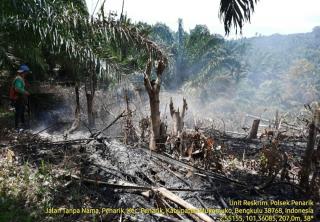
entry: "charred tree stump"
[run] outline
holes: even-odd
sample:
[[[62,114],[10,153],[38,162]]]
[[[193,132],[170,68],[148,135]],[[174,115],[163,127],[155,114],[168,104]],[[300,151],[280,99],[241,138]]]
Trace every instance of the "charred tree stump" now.
[[[309,179],[311,172],[312,159],[314,152],[314,147],[316,142],[317,128],[319,126],[320,118],[320,109],[319,109],[315,111],[313,120],[312,121],[309,125],[309,133],[308,137],[307,146],[302,162],[302,167],[300,173],[300,186],[304,188],[306,191],[310,191],[310,186]]]
[[[95,120],[93,107],[94,103],[94,96],[96,91],[97,85],[97,80],[96,71],[92,64],[89,70],[89,74],[87,77],[85,86],[85,90],[87,102],[87,106],[88,120],[89,127],[95,127]]]
[[[312,122],[309,125],[309,134],[308,139],[307,146],[304,157],[303,156],[302,168],[300,172],[300,185],[308,191],[310,190],[309,182],[309,178],[311,173],[311,167],[312,163],[317,164],[318,161],[317,156],[319,155],[319,151],[317,150],[315,152],[314,148],[316,141],[317,132],[320,121],[320,109],[317,109],[314,114],[314,118]],[[318,149],[319,149],[319,143],[318,145]]]
[[[319,201],[320,199],[320,142],[318,142],[317,149],[314,153],[313,157],[313,161],[315,166],[315,170],[312,177],[310,184],[310,188],[312,195],[313,193],[313,198],[317,201]]]
[[[157,75],[156,80],[151,80],[152,61],[149,58],[144,75],[144,84],[146,89],[148,93],[150,106],[151,115],[150,140],[149,144],[149,148],[154,151],[159,151],[160,145],[160,141],[162,136],[161,132],[160,103],[159,95],[160,91],[161,81],[162,74],[165,68],[165,62],[161,60],[158,62],[158,66],[156,72]]]
[[[253,122],[250,132],[247,138],[250,140],[252,139],[256,139],[257,138],[257,134],[260,122],[260,119],[255,119]]]
[[[184,119],[185,113],[187,110],[188,109],[186,100],[187,99],[183,98],[183,106],[181,114],[180,115],[179,107],[177,111],[174,108],[173,102],[171,97],[170,102],[170,114],[173,120],[173,126],[172,135],[175,136],[179,135],[177,134],[182,132],[184,125]]]
[[[134,143],[138,141],[138,137],[134,128],[132,121],[132,112],[130,108],[129,101],[128,91],[126,90],[125,89],[125,93],[126,111],[127,115],[126,116],[126,123],[124,127],[124,143],[126,144],[130,144]]]
[[[89,127],[94,127],[95,125],[95,120],[94,116],[93,107],[94,95],[89,93],[86,93],[87,104],[87,108],[88,120]]]
[[[311,168],[311,159],[314,148],[316,136],[315,130],[315,126],[314,122],[313,122],[309,124],[309,134],[308,139],[307,146],[304,157],[303,156],[302,168],[300,172],[300,185],[307,190],[308,190],[309,186],[309,179]]]
[[[146,118],[142,118],[139,122],[139,127],[141,131],[140,134],[140,141],[143,142],[147,135],[146,135],[148,132],[148,130],[150,126],[150,121],[148,117],[144,117]]]
[[[277,131],[279,129],[280,125],[279,111],[277,110],[276,109],[275,118],[274,127]]]
[[[75,86],[76,108],[75,111],[75,118],[73,123],[72,124],[71,128],[69,129],[65,132],[64,131],[64,136],[67,137],[68,135],[69,134],[73,132],[79,128],[80,124],[80,101],[79,90],[79,86],[77,83]]]

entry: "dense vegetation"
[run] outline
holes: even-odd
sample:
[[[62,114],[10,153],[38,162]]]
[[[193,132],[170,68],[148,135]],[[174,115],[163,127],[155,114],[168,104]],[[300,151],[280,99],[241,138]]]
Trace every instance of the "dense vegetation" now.
[[[319,91],[320,71],[319,62],[320,56],[319,31],[319,27],[315,27],[312,32],[303,34],[280,35],[276,34],[268,37],[257,37],[245,40],[252,45],[246,54],[249,64],[248,77],[245,83],[253,89],[252,99],[262,103],[285,108],[291,108],[315,101],[319,98]]]
[[[167,81],[168,88],[183,89],[186,93],[191,92],[203,100],[204,95],[207,101],[212,101],[223,97],[234,106],[238,106],[239,110],[249,110],[256,106],[287,110],[301,107],[305,104],[313,102],[319,98],[319,87],[320,76],[319,61],[320,57],[319,32],[319,27],[315,27],[312,32],[303,34],[260,36],[235,40],[225,40],[222,36],[211,34],[206,26],[198,25],[188,33],[183,30],[180,20],[178,31],[173,33],[165,24],[157,24],[152,27],[151,36],[157,42],[163,44],[171,50],[173,65]]]
[[[198,25],[189,32],[184,31],[182,19],[178,23],[178,32],[173,32],[164,24],[157,24],[152,26],[142,23],[134,24],[124,15],[105,14],[103,6],[96,17],[92,17],[88,12],[84,1],[76,1],[72,2],[61,0],[53,2],[43,0],[35,1],[26,1],[19,5],[14,1],[6,0],[1,3],[1,24],[0,55],[1,75],[10,79],[18,64],[23,62],[29,64],[34,72],[33,78],[40,80],[66,79],[80,83],[85,83],[88,92],[96,91],[96,81],[102,81],[106,85],[120,81],[125,74],[130,74],[137,70],[142,71],[149,56],[156,58],[162,57],[165,51],[169,59],[169,67],[166,71],[163,84],[165,88],[173,90],[180,89],[205,101],[227,98],[231,106],[237,106],[245,110],[257,105],[266,105],[285,109],[299,106],[313,101],[319,96],[319,44],[317,40],[319,36],[319,28],[315,28],[312,33],[283,36],[275,35],[269,37],[259,36],[247,39],[227,40],[221,36],[210,33],[207,27],[203,25]],[[228,27],[235,24],[241,30],[244,21],[250,19],[250,13],[242,15],[237,14],[239,10],[235,8],[236,12],[232,17],[229,11],[223,11],[228,1],[221,1],[221,15],[226,26],[226,34],[230,31]],[[237,6],[254,9],[253,3],[249,1],[237,1]],[[306,93],[305,88],[311,89]],[[88,101],[92,100],[89,95]]]

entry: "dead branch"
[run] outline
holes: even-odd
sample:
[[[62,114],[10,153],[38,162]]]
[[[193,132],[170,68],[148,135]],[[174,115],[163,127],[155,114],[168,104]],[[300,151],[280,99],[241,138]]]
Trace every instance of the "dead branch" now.
[[[166,156],[153,152],[151,158],[155,158],[161,161],[177,166],[182,167],[186,169],[201,173],[206,177],[210,177],[221,181],[224,182],[230,182],[234,184],[238,185],[242,187],[248,187],[248,185],[239,181],[238,180],[229,178],[221,174],[216,173],[204,170],[191,165],[185,163],[167,156]]]
[[[164,197],[177,204],[182,207],[186,208],[187,209],[192,209],[196,210],[197,208],[192,205],[184,200],[178,196],[174,194],[165,188],[161,187],[162,188],[157,188],[153,189],[153,191],[160,194]],[[208,222],[215,222],[209,216],[203,213],[195,213],[195,215],[199,217],[202,220]]]
[[[69,176],[73,179],[79,180],[86,183],[101,186],[106,186],[114,189],[127,190],[137,190],[146,191],[156,189],[160,189],[155,187],[147,186],[142,186],[126,181],[122,180],[118,180],[116,181],[112,180],[104,181],[91,179],[77,176],[78,175],[71,175]],[[213,192],[213,190],[199,189],[178,188],[173,188],[172,187],[168,188],[163,188],[170,191],[183,192],[209,192],[207,193]]]
[[[170,99],[169,109],[170,107],[170,114],[173,120],[173,128],[172,135],[176,136],[180,133],[182,132],[184,125],[184,121],[185,113],[188,108],[187,103],[185,98],[183,98],[183,106],[181,114],[180,115],[179,107],[176,111],[173,104],[172,97]]]
[[[102,133],[109,128],[114,124],[121,118],[125,116],[125,114],[124,116],[125,110],[120,114],[107,126],[101,130],[96,133],[92,134],[91,137],[92,138],[96,138]]]
[[[188,186],[191,188],[192,188],[192,186],[188,181],[184,179],[182,175],[178,173],[173,171],[168,167],[162,164],[157,161],[153,161],[157,164],[168,171],[169,172],[175,176],[183,182]],[[195,196],[196,198],[200,203],[204,209],[208,209],[208,208],[205,204],[201,199],[197,193]],[[214,216],[218,216],[220,215],[216,215]]]

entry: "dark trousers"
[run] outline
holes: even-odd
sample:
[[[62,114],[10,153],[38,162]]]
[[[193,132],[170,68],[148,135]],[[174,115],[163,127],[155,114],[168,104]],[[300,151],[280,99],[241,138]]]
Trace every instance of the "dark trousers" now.
[[[23,101],[19,100],[18,100],[14,102],[15,112],[15,128],[18,128],[19,127],[19,123],[21,120],[22,125],[25,126],[25,120],[24,116],[25,108],[25,103]]]

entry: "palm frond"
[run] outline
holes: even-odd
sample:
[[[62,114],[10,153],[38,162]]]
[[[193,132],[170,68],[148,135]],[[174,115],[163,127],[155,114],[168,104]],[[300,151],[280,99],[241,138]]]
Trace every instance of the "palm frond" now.
[[[221,0],[220,4],[219,15],[220,19],[222,19],[224,24],[225,33],[228,35],[230,32],[230,28],[233,26],[235,29],[236,33],[237,33],[239,29],[241,34],[242,33],[242,29],[245,22],[250,22],[251,16],[254,11],[255,7],[255,4],[259,1],[257,0]]]

